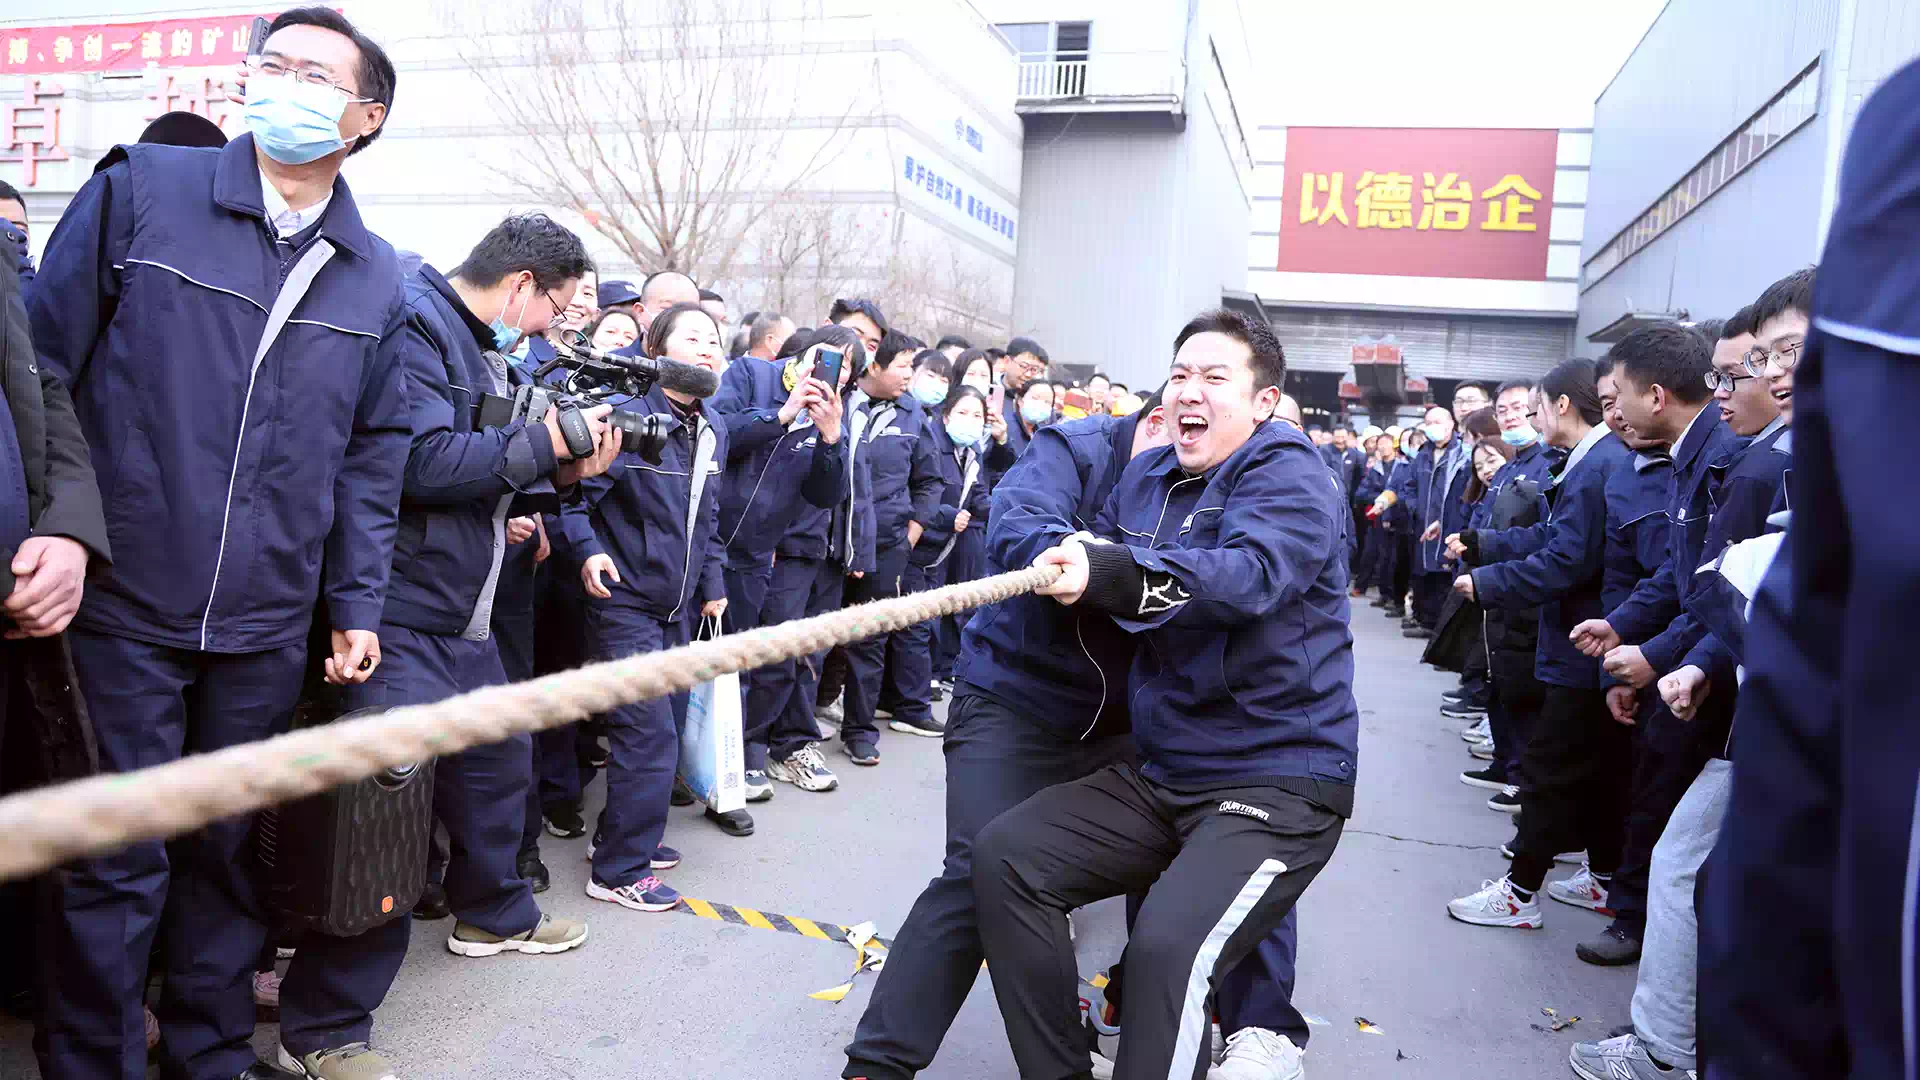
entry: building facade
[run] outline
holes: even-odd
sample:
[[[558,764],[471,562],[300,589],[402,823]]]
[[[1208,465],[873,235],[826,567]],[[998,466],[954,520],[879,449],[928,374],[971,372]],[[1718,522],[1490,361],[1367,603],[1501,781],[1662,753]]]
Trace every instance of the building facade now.
[[[1601,349],[1634,327],[1654,322],[1727,316],[1753,300],[1768,283],[1817,260],[1835,198],[1842,152],[1860,103],[1879,83],[1920,53],[1920,6],[1906,0],[1671,0],[1596,103],[1588,226],[1581,256],[1577,336],[1588,349]]]
[[[1457,383],[1536,376],[1572,354],[1579,246],[1584,228],[1590,134],[1584,128],[1542,129],[1333,128],[1265,126],[1256,131],[1254,211],[1248,251],[1249,287],[1260,297],[1289,353],[1289,387],[1311,420],[1391,423],[1417,414],[1423,402],[1449,400]]]

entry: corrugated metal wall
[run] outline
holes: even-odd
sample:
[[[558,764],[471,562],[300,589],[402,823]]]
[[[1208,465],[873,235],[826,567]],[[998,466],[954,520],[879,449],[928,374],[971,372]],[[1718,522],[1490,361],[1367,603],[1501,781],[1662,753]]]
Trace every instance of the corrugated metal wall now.
[[[1671,0],[1596,105],[1589,191],[1582,263],[1648,208],[1704,156],[1764,104],[1833,41],[1842,0]],[[1913,0],[1860,0],[1863,5],[1914,6]]]
[[[1274,328],[1286,350],[1289,369],[1345,372],[1351,365],[1351,345],[1392,333],[1404,348],[1408,374],[1437,378],[1497,380],[1538,375],[1578,352],[1572,348],[1572,324],[1570,320],[1443,313],[1402,313],[1315,309],[1269,308]]]

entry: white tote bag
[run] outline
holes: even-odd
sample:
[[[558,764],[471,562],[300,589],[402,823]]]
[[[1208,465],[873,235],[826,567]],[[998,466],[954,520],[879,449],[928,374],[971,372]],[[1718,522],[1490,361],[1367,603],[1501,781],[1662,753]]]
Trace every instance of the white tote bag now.
[[[694,688],[690,693],[685,727],[680,740],[679,775],[697,797],[715,812],[722,813],[744,809],[746,800],[740,683],[738,673],[727,673]],[[703,620],[700,635],[703,639],[720,635],[719,619]]]

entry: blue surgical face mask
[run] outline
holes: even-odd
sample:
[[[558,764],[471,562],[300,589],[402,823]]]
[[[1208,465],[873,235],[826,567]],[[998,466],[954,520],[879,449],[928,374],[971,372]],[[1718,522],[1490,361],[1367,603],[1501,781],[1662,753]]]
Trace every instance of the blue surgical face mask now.
[[[338,125],[348,99],[337,90],[286,77],[255,77],[247,83],[245,120],[258,145],[272,160],[291,165],[307,164],[347,147],[347,143],[340,137]]]
[[[956,445],[964,448],[978,446],[985,437],[984,420],[968,417],[950,417],[947,423],[947,432]]]
[[[1523,447],[1531,444],[1538,440],[1540,434],[1530,425],[1524,425],[1518,428],[1502,431],[1501,438],[1508,446]]]
[[[1434,424],[1423,424],[1422,430],[1432,444],[1439,444],[1443,442],[1448,434],[1442,426]]]
[[[947,395],[946,391],[937,385],[923,379],[915,382],[913,388],[913,395],[923,404],[929,406],[936,406],[943,402]]]
[[[1033,401],[1023,401],[1021,405],[1021,416],[1031,425],[1039,425],[1048,421],[1052,418],[1052,408],[1048,403]]]
[[[504,308],[501,317],[496,317],[489,326],[493,333],[496,349],[504,355],[510,353],[523,334],[517,324],[524,316],[527,307],[530,303],[533,292],[530,288],[527,297],[522,303],[519,316],[514,320],[514,325],[510,325],[503,320]]]

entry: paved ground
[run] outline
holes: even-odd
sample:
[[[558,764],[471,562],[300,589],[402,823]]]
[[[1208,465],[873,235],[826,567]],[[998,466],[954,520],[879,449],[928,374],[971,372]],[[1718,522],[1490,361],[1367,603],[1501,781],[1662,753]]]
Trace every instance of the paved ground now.
[[[1372,608],[1355,612],[1363,745],[1358,809],[1336,858],[1303,900],[1298,1005],[1330,1025],[1315,1028],[1307,1065],[1313,1078],[1567,1076],[1567,1046],[1625,1021],[1634,971],[1592,969],[1572,957],[1573,944],[1604,925],[1597,915],[1552,903],[1544,932],[1490,930],[1454,923],[1445,916],[1444,901],[1504,871],[1496,846],[1511,835],[1511,818],[1484,809],[1484,796],[1454,779],[1469,760],[1451,722],[1437,716],[1437,696],[1450,681],[1417,663],[1418,650]],[[806,995],[846,980],[854,955],[844,946],[673,914],[643,915],[585,899],[584,843],[549,841],[544,848],[555,886],[541,898],[550,910],[590,918],[593,939],[584,949],[557,957],[455,958],[441,945],[450,923],[415,925],[414,948],[380,1019],[376,1036],[412,1080],[539,1080],[624,1075],[740,1080],[834,1077],[873,980],[864,975],[844,1004],[825,1004]],[[688,856],[669,880],[690,896],[841,923],[875,922],[884,934],[894,931],[941,856],[943,771],[937,742],[887,733],[880,767],[862,770],[835,756],[843,790],[816,796],[782,785],[774,802],[754,808],[760,831],[748,840],[728,839],[688,810],[676,810],[667,840]],[[1012,1080],[1016,1076],[987,982],[982,978],[928,1080]],[[1118,953],[1121,912],[1110,902],[1078,916],[1083,971],[1098,970]],[[0,1078],[32,1077],[25,1027],[0,1023]],[[1584,1018],[1567,1032],[1544,1033],[1543,1005]],[[1356,1031],[1355,1016],[1370,1019],[1384,1035]],[[270,1047],[274,1029],[263,1026],[257,1043]]]

